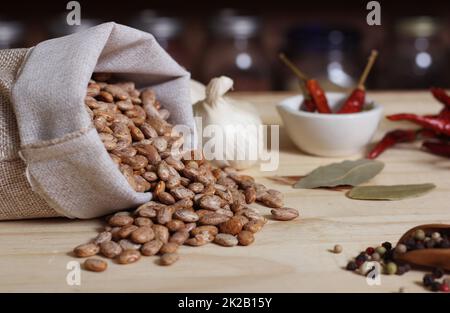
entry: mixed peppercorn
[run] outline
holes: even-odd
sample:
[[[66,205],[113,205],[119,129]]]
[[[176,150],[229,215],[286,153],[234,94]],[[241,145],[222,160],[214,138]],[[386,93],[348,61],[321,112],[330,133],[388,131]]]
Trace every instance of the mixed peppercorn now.
[[[419,229],[415,231],[414,236],[413,236],[405,240],[404,244],[398,244],[401,246],[405,246],[406,250],[405,252],[415,250],[421,249],[442,248],[450,248],[450,240],[447,234],[445,234],[438,232],[433,232],[429,231],[425,232],[424,230]]]
[[[369,247],[365,250],[360,252],[354,259],[348,262],[347,266],[347,270],[354,271],[358,270],[362,274],[367,275],[367,269],[366,262],[377,262],[382,266],[385,273],[389,275],[402,275],[410,270],[411,268],[409,264],[402,264],[400,265],[394,262],[394,250],[390,242],[384,242],[379,246],[375,247]]]
[[[446,293],[450,291],[450,279],[448,278],[443,278],[444,274],[444,270],[438,268],[433,270],[433,272],[429,274],[425,274],[422,281],[425,288],[426,288],[434,292],[438,292],[439,291],[444,292]],[[438,280],[441,279],[440,281]]]
[[[407,263],[398,261],[396,257],[413,250],[437,248],[450,248],[450,240],[448,234],[441,232],[434,231],[434,232],[417,229],[412,235],[403,242],[397,244],[394,248],[390,242],[385,242],[376,247],[369,247],[362,251],[353,259],[347,263],[346,269],[350,271],[356,271],[365,276],[369,274],[373,269],[373,267],[367,266],[367,262],[377,262],[382,268],[384,273],[388,275],[402,275],[411,270],[411,265]],[[443,279],[445,272],[442,268],[435,268],[431,274],[426,274],[423,278],[423,286],[433,291],[449,292],[449,279]]]
[[[284,63],[298,77],[301,82],[300,85],[303,95],[303,103],[299,108],[309,112],[315,112],[327,114],[333,113],[329,105],[324,91],[319,84],[317,80],[310,78],[296,67],[284,54],[280,54],[280,58]],[[365,103],[365,82],[378,54],[377,50],[372,50],[369,60],[359,80],[357,87],[355,88],[336,113],[341,114],[356,113],[362,111]]]
[[[399,129],[388,132],[376,146],[368,153],[367,158],[373,159],[377,157],[387,149],[398,143],[413,142],[417,140],[423,140],[422,147],[429,152],[441,156],[450,157],[450,97],[443,88],[431,88],[431,92],[435,98],[444,106],[438,114],[434,115],[426,115],[422,116],[414,114],[404,113],[396,114],[387,116],[387,119],[394,121],[410,121],[422,127],[417,130],[409,130]]]

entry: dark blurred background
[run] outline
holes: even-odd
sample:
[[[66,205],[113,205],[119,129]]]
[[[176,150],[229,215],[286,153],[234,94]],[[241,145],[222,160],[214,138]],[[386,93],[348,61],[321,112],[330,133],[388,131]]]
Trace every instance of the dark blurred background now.
[[[424,89],[433,85],[450,87],[450,2],[437,0],[417,1],[381,1],[381,26],[370,26],[366,24],[367,1],[291,1],[279,0],[266,3],[259,1],[143,1],[139,0],[115,1],[81,1],[82,26],[68,26],[66,22],[66,1],[27,2],[18,0],[1,4],[0,15],[0,48],[29,47],[47,39],[69,34],[106,21],[113,21],[151,32],[171,55],[191,72],[193,78],[205,83],[214,76],[227,75],[235,79],[235,90],[294,90],[298,88],[296,80],[278,60],[277,56],[280,51],[285,52],[304,72],[321,80],[325,87],[330,90],[346,89],[354,86],[364,66],[371,49],[376,48],[381,53],[367,83],[370,89]]]

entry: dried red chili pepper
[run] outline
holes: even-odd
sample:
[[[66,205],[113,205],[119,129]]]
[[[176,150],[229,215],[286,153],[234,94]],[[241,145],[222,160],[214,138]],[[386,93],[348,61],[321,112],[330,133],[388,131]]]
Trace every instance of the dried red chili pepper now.
[[[297,77],[305,83],[305,86],[314,103],[315,107],[319,113],[332,113],[327,100],[325,93],[316,80],[309,78],[296,67],[282,52],[279,56],[281,60],[285,63]]]
[[[446,94],[444,90],[440,88],[431,88],[431,91],[436,99],[443,103],[446,106],[436,115],[427,115],[421,116],[414,114],[410,114],[406,113],[387,116],[388,119],[394,121],[400,121],[404,120],[412,122],[422,126],[424,128],[416,131],[412,130],[398,130],[387,133],[384,137],[368,155],[367,158],[375,158],[389,147],[398,142],[409,142],[417,139],[434,138],[434,140],[428,140],[422,143],[423,148],[432,153],[443,156],[450,157],[450,96]]]
[[[366,93],[365,88],[365,82],[378,54],[377,50],[372,50],[371,54],[364,70],[361,76],[357,86],[346,100],[343,105],[337,113],[343,114],[348,113],[354,113],[359,112],[362,110],[365,103],[365,97]]]
[[[430,90],[435,98],[436,99],[443,104],[448,108],[450,108],[450,97],[443,88],[440,88],[432,87]]]
[[[411,142],[416,140],[420,131],[414,130],[407,130],[397,129],[386,133],[379,143],[365,156],[369,159],[374,159],[386,150],[391,147],[398,143]]]
[[[306,99],[303,101],[303,105],[307,112],[314,112],[316,111],[316,107],[313,101],[311,100],[313,99]]]
[[[324,92],[317,81],[313,79],[308,79],[306,82],[306,87],[312,98],[316,107],[318,112],[321,113],[326,113],[328,114],[333,113],[332,112],[328,104],[328,102]]]
[[[357,87],[359,88],[354,89],[339,111],[336,113],[341,114],[352,113],[356,113],[361,111],[364,105],[365,101],[365,89],[361,88]]]
[[[444,108],[438,113],[440,114],[434,115],[424,115],[424,117],[431,118],[438,118],[444,120],[450,120],[450,109],[446,108]]]
[[[305,85],[301,81],[300,86],[304,98],[302,106],[305,110],[309,112],[315,112],[316,110],[316,106],[310,95],[306,89]]]
[[[395,114],[386,117],[392,121],[400,121],[404,120],[406,121],[410,121],[421,126],[425,128],[430,129],[437,133],[446,135],[450,137],[450,120],[439,116],[435,117],[427,116],[421,116],[414,114],[403,113],[401,114]]]
[[[436,138],[440,137],[432,130],[428,129],[419,129],[418,131],[417,129],[418,135],[419,136],[420,134],[420,138],[424,138],[422,139],[429,138]]]
[[[446,142],[425,141],[422,145],[426,150],[434,154],[447,157],[450,157],[450,144]]]
[[[442,109],[439,114],[438,117],[442,119],[446,119],[450,120],[450,107],[446,107]]]

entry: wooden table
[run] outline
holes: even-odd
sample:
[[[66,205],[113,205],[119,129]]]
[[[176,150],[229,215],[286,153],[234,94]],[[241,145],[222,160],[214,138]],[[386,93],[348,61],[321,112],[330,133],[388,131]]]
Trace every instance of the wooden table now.
[[[289,185],[272,182],[267,176],[304,175],[317,166],[340,160],[307,156],[299,152],[292,144],[281,129],[281,143],[280,166],[275,173],[264,173],[254,169],[248,172],[266,185],[284,191],[286,205],[300,209],[301,219],[290,222],[270,222],[256,237],[256,242],[248,247],[223,248],[212,244],[200,248],[184,247],[180,248],[181,260],[171,267],[156,266],[154,257],[146,258],[135,264],[124,266],[110,263],[110,269],[102,274],[81,271],[81,286],[70,286],[66,283],[67,263],[74,260],[69,254],[73,247],[93,237],[101,224],[101,220],[80,220],[56,219],[1,222],[0,227],[0,291],[99,292],[117,291],[130,292],[302,292],[312,291],[331,292],[396,292],[403,286],[406,292],[424,291],[420,283],[423,272],[413,271],[402,276],[382,276],[381,286],[369,286],[363,277],[343,270],[348,260],[362,249],[386,241],[395,242],[409,228],[422,223],[433,223],[450,222],[450,160],[424,153],[405,145],[386,152],[380,159],[387,165],[381,174],[372,180],[370,184],[436,183],[437,189],[420,198],[392,202],[384,201],[377,202],[350,200],[340,191],[292,189]],[[369,95],[385,107],[385,113],[404,112],[430,113],[437,112],[439,106],[427,92],[382,92]],[[289,94],[265,93],[236,94],[236,97],[254,102],[266,123],[281,123],[275,111],[274,104]],[[389,128],[399,126],[384,120],[376,140]],[[345,250],[340,254],[334,254],[327,251],[339,242]]]

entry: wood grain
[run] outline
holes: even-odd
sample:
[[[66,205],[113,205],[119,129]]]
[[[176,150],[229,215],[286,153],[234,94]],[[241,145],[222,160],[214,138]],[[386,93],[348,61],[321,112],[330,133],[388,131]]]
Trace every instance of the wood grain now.
[[[386,241],[396,242],[405,231],[418,224],[450,222],[450,178],[450,160],[431,155],[405,144],[384,154],[379,158],[387,164],[382,173],[372,180],[371,184],[435,183],[437,188],[423,197],[398,201],[359,201],[346,198],[343,191],[293,189],[287,184],[273,179],[273,176],[303,176],[316,167],[341,159],[320,158],[304,155],[295,148],[281,129],[281,142],[280,165],[276,172],[262,173],[257,168],[247,171],[263,183],[284,192],[287,206],[300,208],[301,218],[291,222],[270,222],[256,237],[255,243],[248,247],[223,248],[212,244],[200,248],[181,247],[181,261],[170,267],[162,267],[155,264],[156,257],[143,258],[139,263],[124,266],[111,263],[107,271],[103,273],[81,272],[81,286],[69,286],[66,282],[67,262],[75,260],[69,253],[73,247],[92,238],[102,223],[98,220],[89,221],[58,219],[0,222],[0,291],[91,292],[99,291],[144,292],[301,292],[312,291],[335,292],[396,292],[401,286],[407,291],[424,291],[419,282],[423,274],[417,270],[401,276],[383,276],[381,286],[368,286],[363,277],[343,270],[348,259],[367,247]],[[386,113],[405,112],[434,113],[440,108],[427,92],[370,93],[371,98],[384,106]],[[241,93],[234,96],[253,102],[266,123],[281,123],[273,105],[289,94],[263,93]],[[388,129],[397,128],[399,124],[383,121],[376,140]],[[340,254],[333,254],[327,251],[339,242],[345,250]],[[262,209],[268,214],[268,209]]]

